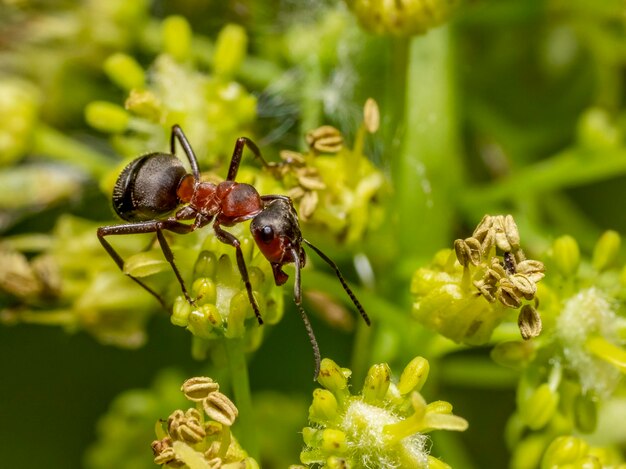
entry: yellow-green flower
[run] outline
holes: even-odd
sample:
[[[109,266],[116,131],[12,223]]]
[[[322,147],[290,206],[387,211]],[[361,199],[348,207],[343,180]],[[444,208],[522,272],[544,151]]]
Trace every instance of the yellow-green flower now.
[[[427,378],[429,370],[428,361],[421,357],[417,357],[406,366],[398,382],[392,380],[390,367],[385,363],[371,366],[360,394],[352,394],[349,389],[350,370],[340,367],[330,359],[323,359],[318,381],[325,389],[315,389],[309,412],[309,419],[312,425],[302,430],[306,447],[300,458],[302,463],[309,466],[319,465],[324,468],[353,467],[409,467],[413,468],[448,467],[445,463],[429,455],[428,432],[440,429],[445,430],[464,431],[468,425],[464,419],[453,414],[451,404],[443,401],[426,402],[420,391]]]
[[[535,309],[537,284],[544,276],[543,263],[526,258],[521,248],[518,230],[512,216],[493,216],[485,215],[470,238],[455,240],[454,250],[442,250],[436,254],[430,266],[418,269],[413,276],[411,291],[414,296],[413,313],[420,322],[452,340],[472,345],[485,344],[490,338],[492,333],[511,309],[518,310],[518,324],[524,340],[537,336],[541,330],[541,318]]]

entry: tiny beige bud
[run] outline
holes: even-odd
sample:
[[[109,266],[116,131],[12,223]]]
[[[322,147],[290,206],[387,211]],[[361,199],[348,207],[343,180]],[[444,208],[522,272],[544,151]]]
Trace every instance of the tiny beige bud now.
[[[208,469],[217,469],[221,468],[223,463],[222,459],[218,457],[215,457],[207,461]],[[229,467],[233,465],[229,464]]]
[[[187,399],[196,402],[200,402],[204,399],[211,393],[219,390],[219,384],[215,382],[209,377],[194,377],[185,381],[182,386],[181,389]]]
[[[306,140],[311,149],[321,153],[338,153],[343,147],[343,137],[339,130],[331,126],[325,125],[307,133]]]
[[[520,238],[518,228],[511,214],[504,216],[503,221],[503,226],[506,237],[509,244],[514,251],[520,247]]]
[[[326,184],[318,177],[320,176],[307,174],[305,175],[298,175],[298,181],[299,185],[306,189],[313,191],[316,190],[322,190],[326,188]]]
[[[373,134],[379,129],[380,121],[380,114],[378,106],[376,101],[372,98],[368,98],[365,103],[364,108],[364,123],[365,127],[368,132]]]
[[[536,337],[541,333],[542,325],[541,317],[535,308],[529,305],[524,305],[518,317],[518,326],[523,339],[526,340]]]
[[[489,215],[485,215],[479,223],[474,231],[472,236],[479,240],[482,243],[487,235],[487,233],[491,231],[493,223],[493,217]]]
[[[154,457],[154,463],[158,465],[169,464],[178,466],[179,461],[177,461],[176,456],[174,449],[170,447],[165,449],[160,453]]]
[[[172,441],[170,437],[166,437],[161,440],[154,440],[151,445],[152,450],[154,455],[156,456],[158,455],[168,448],[172,448]]]
[[[280,157],[286,164],[299,166],[304,165],[305,161],[305,157],[301,153],[293,151],[287,150],[282,150],[279,154]]]
[[[482,296],[489,302],[492,303],[496,301],[496,297],[497,289],[494,284],[485,282],[483,279],[479,281],[474,281],[473,284],[479,291]]]
[[[529,279],[525,274],[518,273],[510,276],[509,279],[512,284],[522,295],[525,299],[530,300],[533,298],[536,293],[537,289],[536,284]]]
[[[500,284],[496,294],[497,299],[505,306],[511,308],[516,309],[520,307],[522,302],[521,295],[519,291],[513,284],[510,280],[505,278],[500,281]]]
[[[466,246],[468,250],[470,262],[474,265],[478,265],[481,261],[483,254],[483,250],[480,241],[473,237],[469,237],[464,240]]]
[[[454,240],[454,248],[457,259],[460,265],[464,267],[468,265],[469,261],[469,255],[467,247],[465,241],[461,239]]]
[[[175,411],[168,419],[168,432],[172,438],[190,443],[197,443],[203,440],[206,435],[204,428],[200,422],[201,416],[199,412],[194,408],[190,408],[184,413],[180,410]]]
[[[503,215],[494,217],[493,226],[495,239],[495,243],[498,248],[503,251],[513,251],[514,249],[509,240],[508,235],[506,231],[506,219]]]
[[[309,191],[304,193],[300,203],[299,210],[300,217],[304,222],[311,218],[319,202],[319,197],[317,191]]]
[[[238,415],[238,410],[232,401],[225,395],[219,392],[215,392],[208,395],[208,396],[203,402],[203,407],[207,415],[212,419],[227,426],[231,426]]]
[[[534,260],[525,260],[517,264],[517,272],[523,274],[530,280],[535,283],[539,282],[545,275],[544,272],[545,270],[544,265],[542,262]]]

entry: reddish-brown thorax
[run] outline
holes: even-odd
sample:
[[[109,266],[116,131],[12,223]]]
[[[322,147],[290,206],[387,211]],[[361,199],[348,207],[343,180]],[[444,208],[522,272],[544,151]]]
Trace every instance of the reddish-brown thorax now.
[[[187,203],[190,208],[207,217],[217,217],[221,224],[229,226],[252,218],[263,210],[263,203],[257,190],[252,185],[230,181],[224,181],[216,185],[209,182],[195,182],[191,175],[187,175],[182,180],[177,190],[177,195],[181,203]]]

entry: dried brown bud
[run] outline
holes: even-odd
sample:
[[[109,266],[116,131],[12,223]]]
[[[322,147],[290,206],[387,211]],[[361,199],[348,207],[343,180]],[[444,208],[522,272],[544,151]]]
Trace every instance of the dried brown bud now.
[[[475,238],[470,237],[464,240],[458,239],[454,242],[454,247],[457,258],[462,266],[466,266],[469,262],[476,266],[480,263],[483,252],[480,242]]]
[[[505,306],[515,309],[520,308],[522,301],[521,295],[519,291],[510,280],[505,278],[500,281],[500,284],[496,294],[497,299]]]
[[[168,432],[172,438],[190,443],[197,443],[203,440],[206,435],[203,425],[201,423],[201,414],[194,408],[190,408],[184,413],[180,410],[175,411],[168,419]]]
[[[293,151],[287,150],[282,150],[279,154],[280,157],[285,163],[290,165],[301,166],[305,164],[305,157],[301,153]]]
[[[170,464],[174,466],[182,466],[182,462],[177,460],[175,452],[172,446],[172,440],[170,437],[166,437],[161,440],[157,440],[153,441],[151,445],[154,457],[155,464],[161,465],[166,464]]]
[[[517,272],[526,275],[532,282],[537,283],[545,276],[544,272],[545,270],[544,265],[542,262],[535,260],[525,260],[518,263],[517,266]]]
[[[520,293],[525,299],[529,300],[533,298],[536,293],[537,288],[535,283],[530,280],[525,274],[518,273],[510,276],[509,279],[512,284]]]
[[[311,149],[321,153],[338,153],[343,147],[343,137],[339,130],[331,126],[325,125],[307,133],[306,140]]]
[[[219,384],[215,382],[209,377],[195,377],[187,380],[182,384],[181,390],[189,400],[196,402],[200,402],[204,399],[211,393],[219,390]]]
[[[372,98],[368,98],[365,103],[364,108],[364,123],[365,127],[368,132],[373,134],[378,130],[380,123],[380,114],[378,106],[376,101]]]
[[[310,192],[305,192],[300,202],[299,210],[300,218],[304,221],[308,220],[313,214],[318,205],[319,199],[318,193],[314,191],[308,191]]]
[[[208,417],[227,426],[231,426],[238,415],[238,410],[232,401],[225,395],[219,392],[215,392],[210,394],[203,402],[203,407]]]
[[[524,305],[518,317],[518,326],[523,339],[526,340],[536,337],[541,333],[542,325],[541,317],[535,308],[530,305]]]

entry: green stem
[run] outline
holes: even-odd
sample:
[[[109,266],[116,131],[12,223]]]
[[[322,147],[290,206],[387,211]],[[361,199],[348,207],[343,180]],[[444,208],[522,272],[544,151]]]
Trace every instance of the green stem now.
[[[419,256],[430,255],[433,250],[447,245],[451,239],[454,213],[454,199],[462,180],[462,164],[459,157],[460,153],[455,102],[454,66],[451,29],[446,26],[431,31],[426,35],[412,39],[410,46],[405,105],[404,134],[400,151],[392,167],[395,193],[394,210],[398,217],[398,247],[403,256]]]
[[[363,321],[358,320],[356,330],[352,354],[351,364],[352,376],[352,382],[357,383],[363,382],[370,362],[370,356],[372,332],[372,328],[367,326]]]
[[[526,192],[531,191],[535,194],[588,184],[608,178],[612,178],[626,173],[626,150],[622,148],[603,150],[602,155],[596,156],[583,149],[570,149],[566,150],[538,163],[528,166],[497,182],[478,187],[469,188],[464,191],[462,201],[466,207],[477,207],[487,204],[510,199]]]
[[[236,424],[238,428],[237,436],[242,446],[251,457],[258,459],[259,451],[259,444],[254,419],[247,364],[245,356],[245,345],[243,339],[224,339],[224,344],[228,359],[228,363],[234,397],[239,413]]]
[[[114,161],[102,154],[51,127],[41,124],[36,129],[34,133],[33,152],[41,154],[52,159],[73,165],[85,171],[95,179],[99,179],[109,171],[113,167]]]

